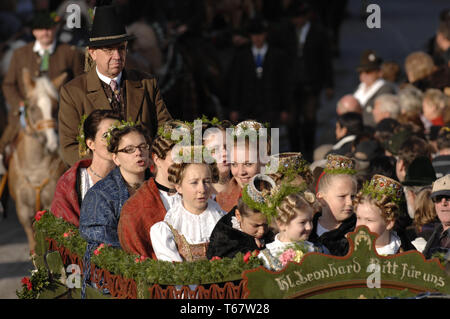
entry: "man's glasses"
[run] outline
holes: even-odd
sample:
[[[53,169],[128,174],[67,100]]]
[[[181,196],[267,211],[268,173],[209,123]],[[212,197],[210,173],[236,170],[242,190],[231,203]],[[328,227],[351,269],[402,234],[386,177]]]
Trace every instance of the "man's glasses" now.
[[[119,45],[121,46],[113,47],[106,47],[100,48],[104,53],[110,56],[112,56],[115,51],[117,50],[120,53],[118,54],[122,54],[127,51],[127,46],[125,45]]]
[[[438,203],[442,202],[442,199],[444,199],[448,202],[450,202],[450,196],[446,195],[440,195],[433,197],[432,200],[434,203]]]
[[[129,154],[133,154],[136,150],[137,149],[138,149],[142,152],[147,151],[150,149],[150,145],[145,143],[144,143],[137,146],[132,145],[126,146],[126,147],[122,149],[117,151],[117,152],[121,152]]]

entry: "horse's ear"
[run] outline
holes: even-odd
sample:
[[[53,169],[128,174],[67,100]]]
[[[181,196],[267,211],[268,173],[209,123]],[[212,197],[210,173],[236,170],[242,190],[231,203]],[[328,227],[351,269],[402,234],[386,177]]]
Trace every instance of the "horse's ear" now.
[[[57,77],[51,80],[54,87],[58,90],[62,85],[66,79],[68,75],[67,72],[64,72]]]
[[[31,76],[30,72],[27,68],[23,68],[22,73],[23,81],[25,89],[25,92],[30,92],[34,89],[35,85],[35,83]]]

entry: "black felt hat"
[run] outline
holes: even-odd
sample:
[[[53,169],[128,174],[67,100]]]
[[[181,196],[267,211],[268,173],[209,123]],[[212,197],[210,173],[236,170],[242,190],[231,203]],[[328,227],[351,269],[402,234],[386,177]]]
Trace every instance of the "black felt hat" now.
[[[405,178],[405,180],[401,183],[406,186],[422,186],[431,185],[436,179],[436,174],[430,159],[424,156],[420,156],[413,160],[413,161],[409,166]]]
[[[58,24],[61,20],[61,18],[55,13],[57,12],[51,12],[47,10],[41,10],[34,12],[33,17],[30,24],[31,29],[48,29],[52,28]]]
[[[360,63],[357,69],[358,72],[367,71],[371,71],[380,69],[382,63],[382,59],[378,56],[374,50],[365,50],[362,54],[360,59]]]
[[[92,27],[90,32],[87,47],[99,47],[113,45],[136,38],[132,35],[128,35],[126,32],[125,26],[119,13],[117,6],[100,6],[95,8],[94,17]]]

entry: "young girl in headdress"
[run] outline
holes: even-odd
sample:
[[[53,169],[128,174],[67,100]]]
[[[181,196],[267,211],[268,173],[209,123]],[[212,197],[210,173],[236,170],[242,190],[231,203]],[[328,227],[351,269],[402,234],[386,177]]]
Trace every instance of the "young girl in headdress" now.
[[[238,252],[245,253],[263,249],[267,243],[273,241],[274,236],[273,232],[269,230],[267,219],[265,214],[263,214],[258,206],[258,201],[260,194],[263,190],[269,190],[275,186],[275,182],[269,177],[261,174],[256,174],[244,188],[242,192],[242,196],[238,201],[237,207],[221,218],[215,227],[211,235],[210,242],[207,253],[208,260],[214,257],[226,257],[233,258]],[[269,184],[260,185],[261,181]]]
[[[328,253],[327,249],[321,246],[317,246],[307,240],[312,230],[312,220],[315,209],[316,201],[314,194],[308,190],[287,195],[276,208],[276,214],[275,221],[279,231],[276,235],[274,241],[268,244],[266,249],[262,250],[258,256],[262,259],[266,268],[277,271],[286,266],[288,261],[294,261],[299,262],[305,253],[316,251],[324,253]]]
[[[367,226],[371,232],[378,234],[375,244],[376,251],[380,255],[390,255],[409,250],[416,250],[411,243],[405,236],[400,237],[393,229],[394,225],[400,209],[400,204],[403,199],[403,191],[402,184],[392,179],[379,174],[373,176],[370,182],[366,182],[355,198],[354,203],[357,221],[356,222],[356,227],[363,225]]]
[[[231,170],[232,176],[225,189],[216,196],[216,200],[225,212],[229,212],[236,206],[244,186],[250,181],[252,177],[259,173],[262,165],[259,156],[260,151],[259,136],[261,134],[268,133],[261,130],[264,126],[260,123],[248,120],[240,123],[235,127],[233,148],[231,152]],[[267,143],[269,153],[270,151],[270,144]]]
[[[210,160],[197,163],[192,161],[188,163],[184,162],[172,164],[168,169],[169,177],[169,181],[173,183],[177,191],[183,198],[167,211],[164,220],[153,225],[150,229],[150,237],[157,260],[174,261],[179,262],[206,259],[206,253],[212,230],[218,221],[225,213],[216,202],[210,198],[212,190],[212,184],[218,180],[218,170],[215,161],[212,165]],[[188,151],[195,152],[195,148],[188,147],[182,150],[184,152]],[[203,155],[203,148],[200,147],[199,152]]]
[[[327,156],[327,162],[323,172],[318,181],[316,197],[321,206],[321,212],[314,215],[313,222],[313,229],[308,240],[314,243],[323,245],[329,250],[332,255],[343,256],[348,252],[348,242],[345,234],[354,230],[356,219],[354,214],[352,201],[357,191],[357,181],[354,175],[356,173],[354,160],[344,156],[331,154]]]
[[[173,131],[178,129],[191,130],[189,126],[182,122],[175,120],[165,123],[158,131],[158,136],[154,139],[151,150],[151,155],[153,160],[155,177],[149,179],[137,190],[136,194],[127,200],[122,209],[118,227],[118,234],[121,246],[126,252],[156,259],[153,249],[149,234],[149,230],[154,224],[163,220],[168,210],[176,204],[182,198],[177,193],[173,184],[168,179],[168,169],[173,162],[171,152],[178,141],[171,138]]]

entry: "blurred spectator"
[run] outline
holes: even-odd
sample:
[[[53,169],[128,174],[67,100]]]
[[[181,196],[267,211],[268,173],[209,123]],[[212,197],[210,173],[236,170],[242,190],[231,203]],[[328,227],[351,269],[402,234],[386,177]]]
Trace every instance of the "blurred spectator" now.
[[[354,141],[358,134],[362,133],[363,129],[363,123],[361,114],[353,112],[348,112],[341,115],[337,118],[335,130],[335,135],[337,142],[332,148],[329,152],[329,154],[333,154],[346,155],[352,152],[352,142]]]
[[[437,156],[435,156],[432,162],[434,168],[436,172],[436,178],[440,178],[450,173],[450,127],[442,127],[438,133],[437,142],[437,149],[438,151]]]
[[[439,222],[435,209],[434,204],[430,197],[432,188],[429,186],[425,186],[416,194],[415,205],[414,220],[413,227],[414,225],[413,233],[415,238],[412,243],[420,253],[423,251],[425,247],[427,242],[431,236],[435,227]]]
[[[311,6],[306,2],[293,0],[286,10],[287,19],[281,23],[274,32],[272,40],[273,44],[287,52],[289,67],[289,96],[292,100],[290,104],[290,132],[292,151],[301,150],[306,159],[311,161],[315,142],[317,115],[320,103],[320,93],[324,88],[327,97],[331,98],[333,94],[334,82],[334,73],[328,33],[316,20],[312,19],[313,13]]]
[[[349,94],[347,94],[340,98],[337,104],[337,106],[336,111],[337,115],[341,115],[347,112],[354,112],[362,114],[362,110],[361,106],[359,102],[353,95]]]
[[[417,158],[421,156],[426,157],[431,161],[431,155],[432,153],[430,145],[423,139],[413,135],[411,135],[402,143],[396,155],[397,160],[396,165],[396,172],[398,180],[403,183],[405,180],[408,169],[411,164]]]
[[[374,101],[374,105],[372,113],[374,122],[376,124],[382,120],[388,118],[392,118],[397,120],[401,112],[400,105],[397,95],[387,93],[377,96]]]
[[[380,174],[391,178],[397,180],[397,178],[395,168],[395,158],[391,156],[381,155],[376,155],[370,162],[370,163],[367,175],[372,176],[376,174]]]
[[[422,106],[423,92],[411,85],[408,85],[399,90],[397,94],[400,105],[401,110],[401,114],[412,113],[416,113],[420,114],[422,110]]]
[[[360,83],[357,89],[354,93],[355,98],[360,102],[363,110],[363,114],[364,124],[368,126],[375,126],[377,122],[375,121],[373,113],[376,98],[384,94],[391,94],[395,93],[395,88],[392,83],[388,82],[382,78],[381,64],[383,60],[372,50],[365,50],[361,56],[359,65],[357,69],[359,75]]]
[[[400,124],[397,120],[391,118],[387,118],[382,120],[375,126],[374,135],[373,133],[374,137],[383,148],[387,148],[385,146],[392,137],[397,128],[401,125]]]
[[[443,9],[439,15],[439,20],[438,27],[434,36],[428,41],[427,46],[427,53],[431,55],[436,65],[441,65],[448,64],[450,51],[448,50],[450,46],[450,9]]]
[[[443,126],[445,125],[443,117],[445,111],[447,107],[447,98],[443,92],[437,89],[427,89],[424,95],[422,104],[424,127],[425,125],[425,134],[429,133],[430,127],[433,125]]]
[[[230,91],[230,111],[238,113],[238,120],[252,118],[260,122],[271,122],[275,126],[279,118],[282,111],[286,111],[287,103],[287,87],[285,82],[286,76],[286,56],[282,51],[274,47],[267,42],[267,36],[268,26],[266,22],[261,19],[257,18],[252,20],[248,26],[247,30],[251,40],[251,45],[245,47],[238,51],[235,57],[231,68]]]
[[[395,84],[399,82],[400,78],[400,66],[398,63],[391,61],[386,61],[381,64],[381,75],[383,79],[387,81]]]

